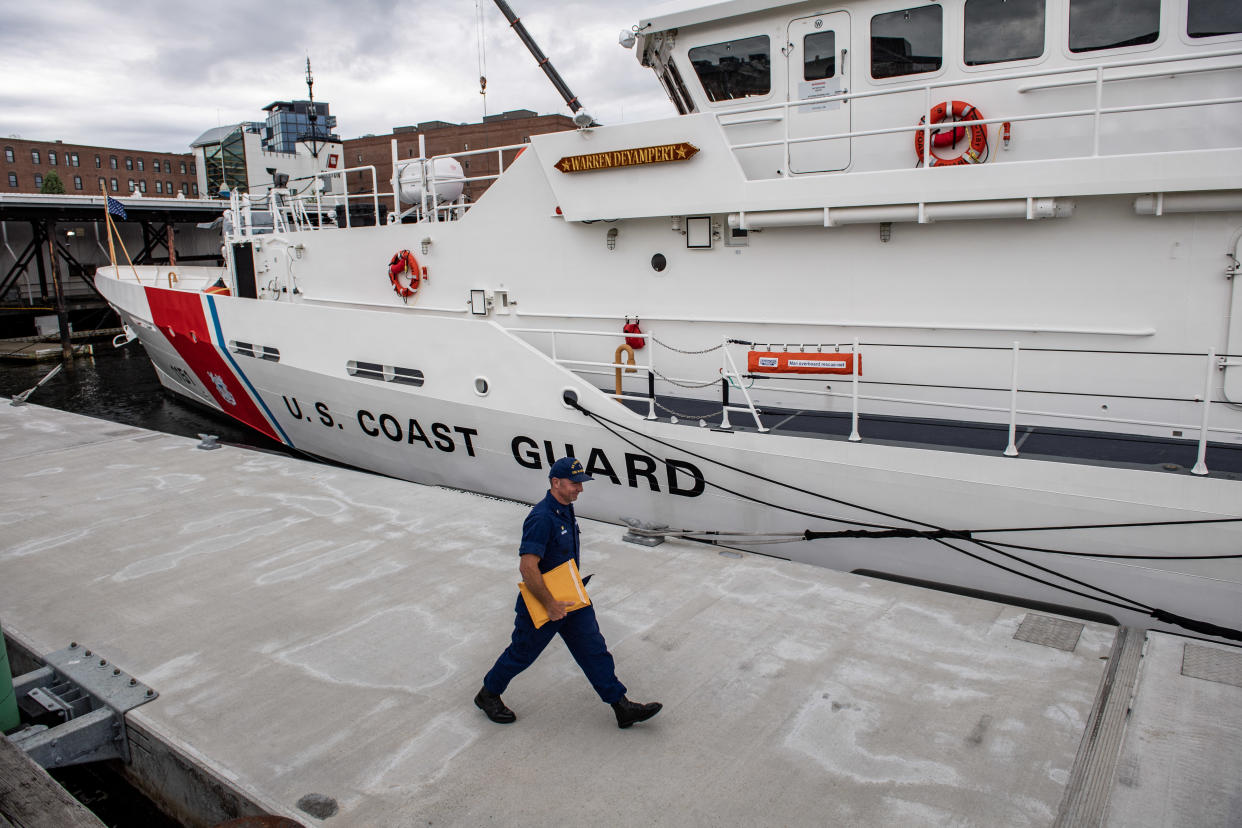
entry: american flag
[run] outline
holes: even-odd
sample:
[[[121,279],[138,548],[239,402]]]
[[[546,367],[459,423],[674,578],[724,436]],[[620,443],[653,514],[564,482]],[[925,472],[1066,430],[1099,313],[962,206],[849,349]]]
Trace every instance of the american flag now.
[[[123,220],[127,220],[127,214],[123,205],[118,200],[106,195],[106,209],[109,214],[116,216]]]

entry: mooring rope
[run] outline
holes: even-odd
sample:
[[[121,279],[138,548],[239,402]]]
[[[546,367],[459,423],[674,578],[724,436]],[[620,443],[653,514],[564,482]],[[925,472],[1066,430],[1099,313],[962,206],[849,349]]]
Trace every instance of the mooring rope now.
[[[1154,521],[1130,523],[1027,527],[1005,529],[953,530],[809,490],[738,467],[672,444],[587,409],[566,394],[565,402],[624,442],[652,459],[663,463],[667,461],[620,433],[619,429],[704,461],[755,479],[843,506],[898,521],[920,525],[926,529],[888,526],[816,514],[748,495],[707,480],[703,483],[731,495],[768,507],[825,521],[865,528],[830,532],[804,531],[799,538],[807,541],[825,538],[885,538],[904,537],[930,540],[985,564],[1050,588],[1130,611],[1142,612],[1158,620],[1208,635],[1242,641],[1242,631],[1182,616],[1142,603],[1001,550],[997,547],[1025,548],[1017,545],[977,539],[975,534],[1008,532],[1122,528],[1168,525],[1187,525],[1242,522],[1242,518],[1222,518],[1180,521]],[[1000,556],[1109,597],[1100,597],[1020,571],[954,545],[949,540],[969,542]],[[1028,551],[1088,557],[1152,559],[1166,560],[1232,558],[1238,555],[1206,556],[1128,556],[1096,555],[1031,547]],[[677,534],[671,530],[650,530],[641,534]],[[686,535],[705,535],[709,532],[693,531]],[[769,533],[761,537],[776,537],[780,534]],[[737,538],[737,533],[719,533]]]

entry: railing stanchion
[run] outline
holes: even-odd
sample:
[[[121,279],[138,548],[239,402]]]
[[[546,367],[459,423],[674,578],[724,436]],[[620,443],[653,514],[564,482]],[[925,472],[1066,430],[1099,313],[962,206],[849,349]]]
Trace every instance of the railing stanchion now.
[[[1103,65],[1097,65],[1095,87],[1096,87],[1094,121],[1093,138],[1093,157],[1098,157],[1100,152],[1100,132],[1102,111],[1103,79]]]
[[[791,136],[790,131],[790,121],[793,114],[793,110],[790,104],[786,103],[784,107],[783,130],[784,128],[784,156],[783,173],[786,178],[791,177],[791,172],[790,168],[791,160],[790,140]]]
[[[1216,368],[1216,353],[1214,348],[1209,350],[1206,369],[1202,403],[1202,415],[1198,447],[1197,460],[1191,472],[1196,475],[1208,475],[1208,470],[1205,460],[1206,455],[1211,398],[1214,372]]]
[[[649,347],[648,352],[648,382],[649,410],[646,419],[651,420],[656,419],[655,402],[656,396],[655,391],[654,348]],[[650,347],[652,336],[650,333],[643,336]]]
[[[1014,340],[1012,351],[1011,382],[1011,398],[1008,437],[1008,444],[1004,452],[1004,456],[1018,456],[1018,451],[1015,440],[1016,436],[1016,421],[1018,382],[1019,342]]]
[[[851,433],[848,441],[857,442],[862,439],[859,433],[859,376],[861,368],[859,353],[859,341],[856,337],[853,341],[853,355],[854,359],[852,377],[852,400]]]
[[[736,378],[740,390],[752,415],[758,432],[765,433],[769,431],[762,423],[758,412],[746,386],[741,383],[742,377],[727,347],[728,341],[726,337],[722,351],[724,358],[731,371],[724,371],[725,386],[724,390],[725,398],[724,415],[722,426],[727,428],[728,394],[728,383],[731,379]]]
[[[933,166],[932,161],[931,124],[931,85],[925,87],[925,102],[922,131],[924,139],[923,144],[925,153],[922,163],[925,169]]]

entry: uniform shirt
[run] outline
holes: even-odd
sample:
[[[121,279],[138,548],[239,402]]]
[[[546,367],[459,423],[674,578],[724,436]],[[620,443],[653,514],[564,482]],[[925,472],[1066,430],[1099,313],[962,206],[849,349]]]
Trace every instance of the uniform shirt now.
[[[572,505],[564,505],[557,501],[549,491],[543,500],[534,506],[524,522],[522,538],[519,550],[519,555],[530,554],[540,557],[539,571],[545,573],[571,559],[579,566],[580,534]]]

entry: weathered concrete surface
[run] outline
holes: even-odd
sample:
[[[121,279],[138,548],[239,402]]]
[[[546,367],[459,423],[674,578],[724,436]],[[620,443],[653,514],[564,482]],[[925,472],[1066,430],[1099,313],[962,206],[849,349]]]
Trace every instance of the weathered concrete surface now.
[[[519,718],[514,726],[493,725],[470,703],[484,673],[508,641],[516,588],[516,544],[526,507],[245,450],[197,451],[194,442],[40,408],[0,406],[0,603],[4,627],[45,652],[83,641],[161,692],[129,716],[143,731],[201,763],[261,806],[311,824],[347,826],[599,824],[704,825],[1048,825],[1054,820],[1113,637],[1113,628],[1088,623],[1073,653],[1012,639],[1026,611],[760,557],[728,558],[705,546],[670,542],[654,549],[622,544],[618,527],[585,522],[583,564],[603,629],[633,699],[663,701],[666,709],[650,722],[622,732],[558,642],[504,696]],[[319,821],[295,805],[309,793],[333,798],[339,812]]]
[[[1115,828],[1200,828],[1204,826],[1242,826],[1242,650],[1160,633],[1149,633],[1141,680],[1138,686],[1117,765],[1115,784],[1103,824]]]

